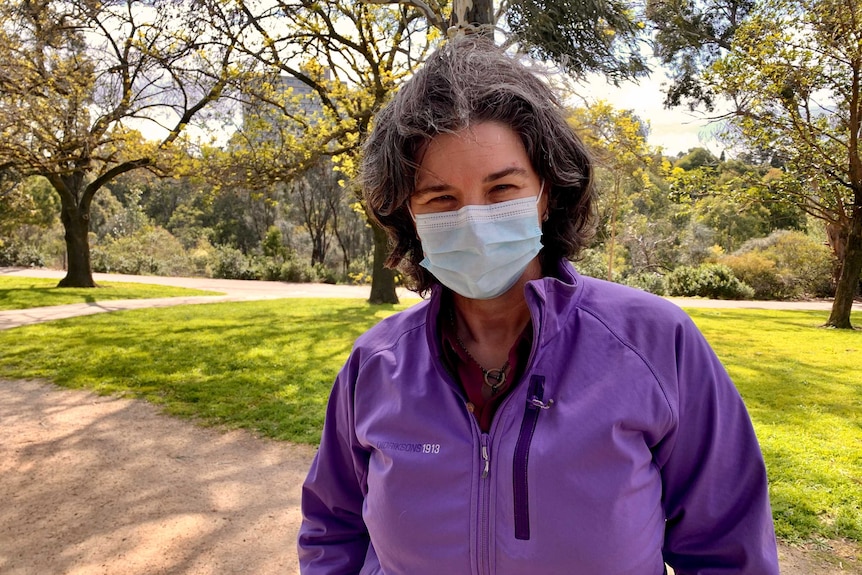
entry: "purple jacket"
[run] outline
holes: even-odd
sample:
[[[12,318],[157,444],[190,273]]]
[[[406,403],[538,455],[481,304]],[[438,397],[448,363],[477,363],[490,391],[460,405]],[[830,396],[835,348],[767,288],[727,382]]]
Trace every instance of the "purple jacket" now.
[[[489,434],[483,433],[467,409],[465,394],[443,365],[436,321],[442,293],[380,322],[357,341],[332,390],[320,447],[303,488],[299,556],[302,574],[493,575],[558,574],[661,575],[666,561],[679,574],[778,574],[778,563],[763,460],[744,404],[717,358],[686,314],[665,300],[636,290],[578,275],[568,264],[562,264],[557,277],[530,282],[525,289],[534,327],[533,345],[525,373],[496,412]]]

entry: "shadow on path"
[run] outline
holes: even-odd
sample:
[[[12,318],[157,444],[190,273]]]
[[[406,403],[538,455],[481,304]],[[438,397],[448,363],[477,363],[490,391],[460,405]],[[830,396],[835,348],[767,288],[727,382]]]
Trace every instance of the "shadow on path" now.
[[[6,575],[85,574],[151,575],[156,574],[284,574],[297,572],[295,545],[301,484],[314,452],[313,448],[258,439],[245,432],[228,432],[202,428],[159,414],[156,408],[146,403],[57,388],[43,383],[0,380],[0,519],[0,571]]]

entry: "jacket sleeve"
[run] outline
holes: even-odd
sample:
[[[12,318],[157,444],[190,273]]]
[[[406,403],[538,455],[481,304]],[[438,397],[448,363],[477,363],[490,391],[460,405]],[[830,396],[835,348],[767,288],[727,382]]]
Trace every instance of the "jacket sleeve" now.
[[[664,490],[663,498],[666,520],[664,559],[680,575],[744,574],[753,575],[778,575],[777,549],[768,495],[765,465],[750,419],[741,398],[722,365],[696,327],[689,321],[678,327],[676,337],[676,388],[668,392],[669,399],[678,411],[677,424],[658,448],[657,461],[661,469]]]
[[[301,505],[303,517],[298,539],[298,554],[301,574],[306,575],[323,575],[358,574],[364,564],[369,545],[369,537],[362,516],[362,509],[365,493],[368,462],[368,452],[358,443],[354,429],[353,395],[357,360],[355,352],[337,377],[330,396],[320,445],[302,489]]]

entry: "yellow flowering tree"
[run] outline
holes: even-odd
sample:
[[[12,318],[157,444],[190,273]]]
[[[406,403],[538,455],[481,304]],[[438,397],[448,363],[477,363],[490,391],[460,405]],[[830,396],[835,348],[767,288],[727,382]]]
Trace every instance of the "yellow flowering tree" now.
[[[188,3],[163,0],[110,0],[102,2],[87,0],[8,0],[0,4],[0,133],[0,171],[23,178],[36,175],[45,177],[59,196],[67,254],[67,273],[60,286],[93,287],[88,236],[91,204],[96,193],[119,175],[140,168],[156,169],[158,154],[172,146],[202,109],[217,98],[231,73],[232,48],[229,42],[220,42],[208,31],[204,31],[193,7]],[[143,122],[158,126],[162,140],[141,146],[135,129]]]
[[[616,109],[603,100],[573,111],[569,121],[590,149],[597,164],[599,177],[609,181],[609,194],[602,197],[600,204],[602,219],[607,222],[607,280],[613,281],[616,247],[620,217],[631,203],[631,195],[652,186],[649,174],[656,152],[647,145],[648,125],[630,111]]]
[[[351,193],[349,179],[354,173],[362,136],[369,131],[374,113],[439,40],[440,34],[425,21],[420,10],[405,6],[380,6],[354,1],[303,2],[239,0],[231,4],[215,1],[208,3],[211,23],[219,33],[232,37],[254,79],[234,86],[230,94],[239,101],[243,116],[235,121],[235,134],[230,145],[232,161],[247,170],[250,185],[263,187],[300,178],[303,173],[327,161],[344,176],[345,193]],[[370,300],[375,303],[397,303],[394,272],[383,267],[389,242],[384,232],[373,225],[375,249]]]

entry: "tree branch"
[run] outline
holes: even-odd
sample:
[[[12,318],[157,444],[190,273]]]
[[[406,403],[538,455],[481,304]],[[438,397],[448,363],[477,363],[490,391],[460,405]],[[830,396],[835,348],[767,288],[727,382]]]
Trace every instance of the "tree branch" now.
[[[220,78],[200,100],[190,107],[187,107],[174,127],[164,140],[159,144],[159,148],[163,148],[168,146],[175,141],[188,123],[197,113],[207,105],[218,98],[229,80],[229,73],[228,68],[235,45],[235,39],[227,48],[222,58],[220,70]]]
[[[141,158],[134,160],[125,162],[115,166],[98,177],[86,186],[81,201],[81,205],[82,209],[89,209],[89,204],[97,191],[106,184],[118,176],[129,171],[152,164],[152,158]]]
[[[437,13],[427,4],[419,0],[361,0],[364,4],[383,5],[405,5],[415,7],[422,12],[429,23],[443,32],[446,32],[447,26],[442,15]]]

